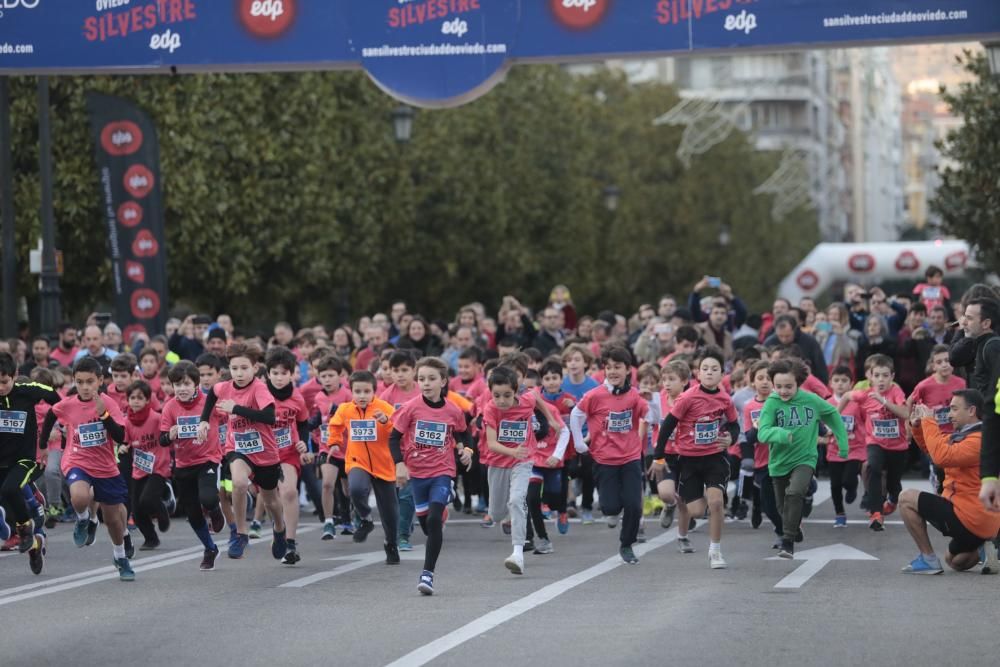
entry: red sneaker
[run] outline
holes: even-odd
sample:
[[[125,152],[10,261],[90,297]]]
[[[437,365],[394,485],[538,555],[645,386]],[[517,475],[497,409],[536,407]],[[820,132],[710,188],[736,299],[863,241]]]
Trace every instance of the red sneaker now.
[[[884,529],[884,523],[882,514],[878,512],[875,512],[870,514],[870,522],[869,526],[872,531],[878,532],[882,532]]]
[[[882,513],[884,516],[888,516],[895,512],[897,507],[897,504],[890,501],[891,500],[886,500],[884,504],[883,503]]]
[[[17,533],[12,533],[11,537],[6,540],[0,548],[0,551],[11,551],[19,549],[20,538]]]

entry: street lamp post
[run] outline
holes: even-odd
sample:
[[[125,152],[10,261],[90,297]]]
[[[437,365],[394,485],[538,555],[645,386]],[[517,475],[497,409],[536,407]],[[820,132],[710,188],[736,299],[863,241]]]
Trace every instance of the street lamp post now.
[[[8,77],[0,77],[0,212],[2,216],[3,274],[3,329],[1,333],[6,337],[11,338],[17,336],[17,278],[13,189],[12,157]]]
[[[407,105],[399,105],[392,112],[392,116],[395,140],[402,145],[410,142],[412,136],[413,122],[415,114],[413,108]]]
[[[54,333],[62,317],[60,299],[61,292],[56,259],[51,156],[51,129],[49,103],[49,86],[47,77],[41,76],[38,81],[37,95],[38,99],[41,196],[42,250],[41,285],[40,293],[41,327],[43,333]]]

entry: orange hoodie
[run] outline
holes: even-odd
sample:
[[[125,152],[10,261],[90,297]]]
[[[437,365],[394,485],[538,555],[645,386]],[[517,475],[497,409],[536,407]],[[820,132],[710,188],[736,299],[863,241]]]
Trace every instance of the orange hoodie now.
[[[979,467],[982,436],[981,431],[973,431],[960,440],[952,441],[951,434],[942,433],[934,417],[923,418],[913,432],[914,437],[920,447],[927,452],[935,464],[945,470],[944,488],[942,496],[953,503],[956,515],[965,527],[976,536],[988,539],[996,537],[1000,528],[1000,514],[988,512],[979,500],[980,482]]]
[[[375,397],[370,404],[363,410],[353,401],[340,404],[329,422],[328,445],[343,448],[346,436],[345,468],[348,473],[355,467],[361,468],[376,478],[387,481],[396,481],[395,465],[392,458],[389,446],[389,440],[393,427],[391,419],[394,409],[392,405]],[[384,425],[378,422],[374,414],[380,409],[389,419]]]

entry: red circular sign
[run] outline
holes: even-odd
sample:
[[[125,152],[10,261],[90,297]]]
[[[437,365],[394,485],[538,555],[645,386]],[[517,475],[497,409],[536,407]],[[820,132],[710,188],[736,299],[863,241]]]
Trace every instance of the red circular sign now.
[[[951,271],[960,269],[965,267],[969,258],[965,251],[958,251],[948,255],[945,259],[945,269]]]
[[[145,282],[145,269],[141,263],[130,260],[126,262],[126,274],[128,278],[137,283],[142,284]]]
[[[592,28],[602,21],[611,3],[611,0],[550,0],[550,7],[557,21],[566,28],[577,30],[584,30]]]
[[[132,314],[138,319],[150,319],[155,317],[160,311],[160,301],[159,296],[154,290],[142,288],[135,291],[132,295],[130,302]]]
[[[133,154],[141,148],[143,137],[141,130],[136,124],[130,121],[117,121],[106,124],[101,133],[101,145],[108,154],[115,156],[123,156]]]
[[[810,291],[816,288],[819,283],[819,278],[817,274],[810,269],[806,269],[799,274],[796,279],[797,284],[803,291]]]
[[[260,38],[269,39],[280,37],[289,29],[293,22],[297,13],[296,0],[238,0],[238,10],[240,19],[244,27],[253,35]]]
[[[895,262],[896,270],[902,272],[908,272],[917,271],[920,267],[920,262],[916,255],[912,251],[906,250],[899,255]]]
[[[140,324],[132,324],[125,328],[123,332],[123,340],[127,342],[131,341],[134,335],[139,334],[148,334],[146,327]]]
[[[132,244],[132,253],[137,257],[154,257],[158,252],[158,243],[156,239],[149,230],[141,230],[136,236]]]
[[[130,167],[126,172],[123,180],[126,191],[135,199],[141,199],[147,195],[153,189],[155,182],[152,172],[146,166],[137,164]]]
[[[141,206],[135,202],[129,201],[119,206],[117,213],[117,219],[120,224],[126,227],[132,228],[140,224],[143,219],[143,210]]]
[[[876,265],[876,261],[874,256],[868,253],[858,253],[850,256],[848,260],[848,267],[851,271],[859,273],[867,273],[873,271]]]

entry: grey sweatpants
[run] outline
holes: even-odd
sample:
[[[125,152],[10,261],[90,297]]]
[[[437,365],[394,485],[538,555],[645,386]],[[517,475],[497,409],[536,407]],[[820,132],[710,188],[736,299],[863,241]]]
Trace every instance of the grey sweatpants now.
[[[386,543],[392,545],[397,544],[397,534],[399,519],[399,509],[395,483],[375,478],[362,468],[352,468],[348,474],[348,483],[351,501],[362,519],[370,519],[372,512],[369,502],[370,493],[374,491],[376,503],[382,523]]]
[[[529,461],[516,464],[513,468],[489,467],[488,476],[490,493],[489,504],[490,515],[497,523],[509,515],[511,519],[512,545],[523,545],[526,539],[527,523],[527,511],[526,498],[533,464]]]

